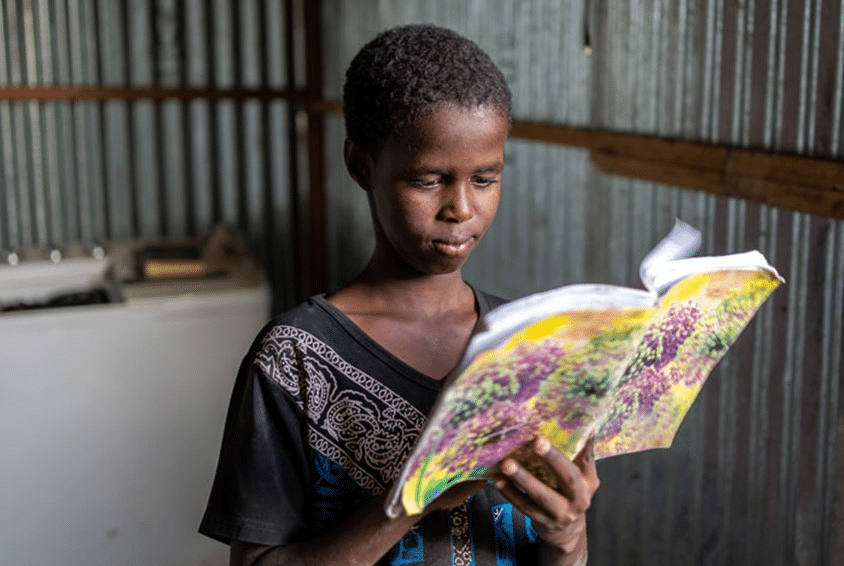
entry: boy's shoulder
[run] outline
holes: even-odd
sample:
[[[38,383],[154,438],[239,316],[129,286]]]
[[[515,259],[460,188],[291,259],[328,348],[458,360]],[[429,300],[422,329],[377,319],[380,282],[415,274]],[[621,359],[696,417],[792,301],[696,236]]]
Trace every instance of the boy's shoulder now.
[[[269,327],[280,325],[308,325],[321,320],[328,316],[324,305],[327,303],[324,295],[314,295],[300,303],[274,316],[267,325]]]
[[[329,317],[316,298],[312,297],[291,308],[273,316],[256,334],[249,349],[247,357],[251,358],[258,354],[267,344],[287,334],[291,338],[297,335],[318,334],[324,334],[330,323]]]
[[[322,334],[326,328],[336,326],[336,317],[332,315],[330,305],[323,295],[316,295],[309,298],[293,307],[274,316],[267,322],[258,334],[255,344],[259,344],[269,335],[275,333],[281,328],[294,328],[305,332]]]

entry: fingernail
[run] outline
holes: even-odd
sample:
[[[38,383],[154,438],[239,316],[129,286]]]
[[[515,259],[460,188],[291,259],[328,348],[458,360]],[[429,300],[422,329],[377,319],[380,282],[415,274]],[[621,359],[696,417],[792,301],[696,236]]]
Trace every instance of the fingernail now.
[[[507,459],[502,463],[501,468],[502,473],[507,475],[511,475],[516,472],[517,467],[516,463],[512,460]]]
[[[551,446],[549,441],[545,437],[541,437],[536,440],[535,445],[535,452],[539,455],[544,455],[549,451]]]
[[[494,484],[497,489],[500,490],[504,489],[506,482],[503,480],[496,480]]]

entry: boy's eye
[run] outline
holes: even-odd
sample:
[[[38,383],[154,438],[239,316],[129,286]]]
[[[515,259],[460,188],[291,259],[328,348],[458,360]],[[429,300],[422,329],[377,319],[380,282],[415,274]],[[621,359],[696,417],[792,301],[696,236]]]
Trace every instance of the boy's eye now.
[[[474,177],[473,182],[476,186],[483,187],[487,187],[496,183],[499,180],[495,177]]]
[[[431,188],[435,187],[439,184],[440,180],[437,178],[421,178],[417,179],[411,179],[410,184],[415,187],[424,188]]]

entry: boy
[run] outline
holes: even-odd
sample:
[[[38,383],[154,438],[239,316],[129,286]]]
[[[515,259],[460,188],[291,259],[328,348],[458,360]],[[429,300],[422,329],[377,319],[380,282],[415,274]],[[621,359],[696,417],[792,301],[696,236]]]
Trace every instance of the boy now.
[[[347,132],[345,159],[350,174],[368,196],[377,241],[370,261],[361,274],[333,294],[317,296],[272,321],[260,334],[239,372],[228,414],[219,465],[201,532],[232,545],[232,564],[584,564],[586,559],[585,511],[599,484],[590,445],[571,462],[540,438],[535,449],[564,482],[561,494],[538,481],[511,459],[504,462],[495,484],[458,484],[418,516],[387,519],[383,510],[385,495],[417,439],[444,378],[456,364],[479,317],[502,301],[464,283],[460,269],[496,214],[510,118],[510,94],[503,76],[488,56],[474,44],[452,32],[431,26],[405,26],[384,32],[360,50],[347,71],[344,98]]]

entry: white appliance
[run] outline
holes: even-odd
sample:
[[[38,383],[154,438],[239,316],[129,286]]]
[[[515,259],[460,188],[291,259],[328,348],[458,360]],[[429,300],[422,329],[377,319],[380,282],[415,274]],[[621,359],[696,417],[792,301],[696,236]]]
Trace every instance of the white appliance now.
[[[101,259],[69,258],[56,263],[48,260],[0,266],[0,304],[32,302],[59,289],[80,289],[103,284],[118,302],[80,306],[0,312],[0,563],[9,565],[64,566],[215,566],[228,564],[228,548],[196,533],[215,470],[226,409],[236,370],[251,341],[270,313],[270,294],[261,273],[243,261],[226,274],[175,281],[123,283],[113,281],[114,256]]]

